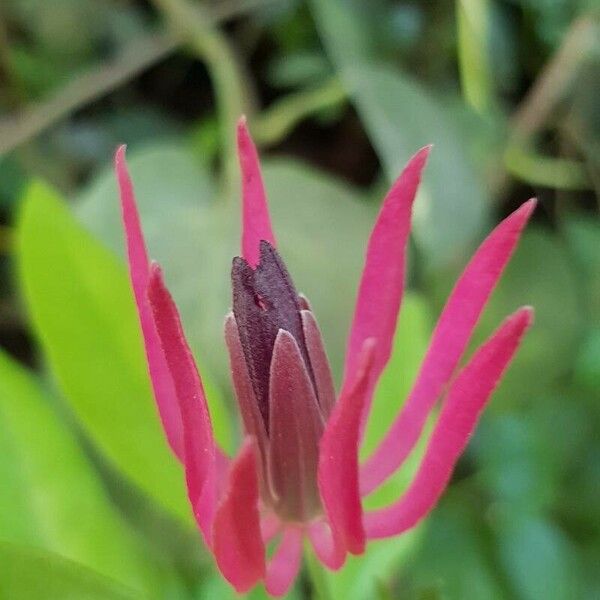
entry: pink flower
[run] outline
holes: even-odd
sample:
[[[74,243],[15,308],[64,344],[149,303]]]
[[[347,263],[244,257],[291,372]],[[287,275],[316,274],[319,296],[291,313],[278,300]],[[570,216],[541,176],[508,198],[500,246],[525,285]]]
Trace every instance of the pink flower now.
[[[532,309],[524,307],[509,316],[460,371],[457,367],[481,312],[510,257],[536,202],[531,199],[497,226],[475,253],[456,285],[442,313],[412,392],[381,443],[364,464],[358,463],[358,449],[373,391],[389,358],[403,293],[406,249],[415,194],[430,148],[421,149],[410,161],[385,199],[369,243],[345,360],[345,376],[337,397],[317,324],[308,301],[297,293],[291,278],[277,252],[256,152],[243,119],[237,129],[243,188],[242,257],[234,258],[232,270],[233,310],[226,318],[225,337],[229,349],[232,375],[246,436],[238,455],[230,460],[215,443],[201,379],[183,333],[177,309],[163,282],[159,266],[149,263],[122,147],[117,152],[115,161],[120,190],[131,278],[143,334],[149,370],[162,423],[171,448],[184,465],[189,500],[202,535],[221,572],[239,593],[264,580],[271,595],[285,594],[299,570],[303,537],[308,536],[319,559],[332,570],[341,567],[347,554],[363,553],[367,540],[398,535],[414,526],[430,512],[442,493],[488,399],[508,365],[532,319]],[[374,490],[400,467],[422,432],[426,419],[439,399],[442,408],[415,479],[401,498],[383,509],[364,511],[360,499]],[[278,538],[278,545],[270,560],[265,559],[265,545]]]

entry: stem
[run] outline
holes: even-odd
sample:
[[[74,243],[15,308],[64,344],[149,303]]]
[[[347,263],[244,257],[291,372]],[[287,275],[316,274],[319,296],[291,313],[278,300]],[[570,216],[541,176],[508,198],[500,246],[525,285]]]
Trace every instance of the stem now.
[[[516,176],[534,185],[563,190],[587,190],[593,187],[591,182],[582,164],[576,161],[539,155],[524,148],[515,145],[507,148],[504,158],[507,170]]]
[[[458,44],[458,57],[461,83],[463,95],[467,103],[478,113],[486,113],[491,107],[493,103],[491,72],[489,61],[489,50],[488,46],[490,15],[488,0],[456,0],[456,9]]]
[[[165,16],[170,23],[174,33],[183,39],[206,64],[211,76],[214,86],[220,126],[220,134],[223,152],[223,197],[229,198],[233,182],[237,181],[237,172],[235,134],[235,127],[240,116],[251,111],[250,92],[251,87],[226,36],[214,25],[214,21],[203,7],[191,4],[184,0],[153,0],[154,4]]]
[[[311,585],[311,594],[313,600],[333,600],[333,596],[329,584],[325,570],[313,551],[307,544],[305,550],[306,571]]]
[[[48,100],[24,110],[18,115],[12,115],[0,120],[0,155],[6,153],[40,133],[75,110],[93,101],[127,81],[165,56],[177,47],[171,38],[159,35],[149,35],[135,40],[113,61],[92,69],[69,82]]]
[[[256,117],[252,130],[257,143],[261,145],[269,145],[278,143],[301,121],[311,115],[323,109],[340,105],[347,97],[346,91],[338,79],[334,77],[328,80],[319,87],[290,94],[275,103],[269,108]]]

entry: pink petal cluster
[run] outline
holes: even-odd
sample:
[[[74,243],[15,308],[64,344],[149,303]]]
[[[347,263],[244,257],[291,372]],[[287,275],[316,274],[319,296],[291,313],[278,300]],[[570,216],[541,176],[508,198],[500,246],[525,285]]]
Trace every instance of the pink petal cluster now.
[[[442,493],[488,399],[506,369],[532,319],[532,308],[524,307],[511,314],[460,370],[459,363],[483,308],[502,273],[536,202],[529,200],[496,227],[478,249],[461,276],[443,310],[415,384],[400,414],[392,421],[388,433],[364,464],[359,464],[358,448],[374,389],[390,355],[404,288],[407,243],[413,203],[430,148],[421,149],[410,161],[386,197],[370,238],[348,344],[342,388],[318,434],[317,443],[305,450],[307,461],[315,463],[319,512],[305,521],[287,520],[266,504],[260,491],[265,479],[258,444],[269,445],[270,454],[277,453],[277,439],[248,434],[235,458],[227,458],[214,439],[202,381],[184,335],[177,309],[162,279],[160,268],[148,259],[122,146],[116,153],[115,164],[120,190],[131,280],[140,320],[154,395],[168,442],[184,467],[189,500],[202,535],[223,575],[241,593],[263,580],[269,593],[280,596],[288,590],[300,567],[303,537],[307,536],[320,560],[331,569],[341,568],[347,554],[362,554],[367,540],[398,535],[415,525],[431,511]],[[261,240],[275,246],[256,150],[242,119],[237,130],[243,189],[242,255],[251,268],[258,266]],[[376,489],[401,466],[423,432],[426,420],[439,400],[442,408],[416,476],[403,496],[386,508],[364,511],[361,499]],[[271,407],[273,419],[297,421],[305,428],[310,418],[304,415],[294,388],[304,384],[288,357],[294,353],[294,337],[280,328],[273,360],[287,377],[280,385],[290,390],[288,407]],[[242,357],[234,319],[227,317],[226,334],[233,364]],[[324,350],[316,343],[307,350],[319,356],[318,364],[325,364]],[[265,546],[276,542],[276,551],[266,560]],[[239,396],[247,382],[242,378],[235,381]],[[309,310],[304,327],[316,328]],[[327,382],[328,373],[319,371],[315,376]]]

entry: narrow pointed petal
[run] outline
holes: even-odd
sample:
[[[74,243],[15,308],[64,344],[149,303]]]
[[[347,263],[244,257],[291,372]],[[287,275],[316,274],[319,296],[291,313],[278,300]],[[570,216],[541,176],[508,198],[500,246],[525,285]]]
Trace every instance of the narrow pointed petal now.
[[[244,593],[265,577],[266,570],[264,545],[262,540],[258,507],[258,476],[256,464],[256,449],[252,438],[247,437],[238,455],[232,463],[226,488],[215,515],[212,534],[214,555],[221,573],[239,593]]]
[[[294,521],[306,521],[320,510],[320,501],[315,477],[319,458],[318,444],[323,432],[324,425],[312,384],[297,343],[290,333],[281,329],[276,338],[271,365],[269,393],[270,409],[270,439],[269,470],[271,483],[275,497],[277,513],[284,518]]]
[[[274,596],[282,596],[287,593],[298,573],[301,562],[302,540],[302,533],[300,529],[293,527],[287,527],[284,531],[283,536],[278,548],[268,564],[265,585],[267,592]]]
[[[320,330],[313,314],[308,310],[302,310],[301,313],[302,324],[307,350],[314,375],[317,395],[320,408],[326,419],[329,416],[335,404],[336,398],[335,390],[329,362],[325,351]]]
[[[400,500],[388,507],[365,514],[365,527],[368,538],[380,538],[397,535],[412,527],[427,515],[435,505],[449,481],[456,462],[463,451],[485,405],[515,353],[526,330],[532,321],[533,311],[529,308],[522,308],[505,320],[501,326],[477,351],[470,362],[459,374],[451,387],[421,464],[413,482]]]
[[[377,342],[374,359],[372,386],[375,386],[378,378],[389,358],[399,310],[403,293],[405,274],[405,253],[409,235],[413,202],[429,152],[430,147],[425,147],[413,156],[385,198],[376,223],[369,240],[364,268],[360,284],[355,311],[350,333],[345,365],[343,390],[346,384],[351,383],[358,366],[359,354],[366,339],[375,338]]]
[[[465,269],[448,300],[439,320],[415,384],[403,409],[392,425],[382,442],[361,469],[361,490],[364,496],[372,491],[398,468],[411,451],[421,434],[428,416],[455,371],[481,313],[515,248],[521,234],[535,206],[535,200],[530,200],[499,224],[481,245]]]
[[[324,521],[319,521],[310,525],[308,529],[308,535],[316,555],[323,564],[332,570],[337,570],[341,568],[345,562],[346,554],[345,548],[335,538],[329,524]]]
[[[364,345],[354,384],[343,391],[328,422],[320,444],[320,455],[318,471],[318,482],[322,500],[336,543],[346,548],[350,553],[359,554],[364,551],[365,537],[362,520],[362,511],[358,483],[358,452],[360,423],[374,367],[375,346],[372,340],[367,340]]]
[[[255,437],[260,454],[263,472],[267,473],[268,440],[263,420],[261,415],[248,372],[243,350],[239,336],[238,327],[232,312],[225,319],[225,338],[229,353],[232,378],[245,430],[247,434]],[[265,488],[262,493],[269,493]]]
[[[149,303],[153,313],[157,331],[175,388],[183,425],[184,453],[184,461],[188,496],[198,523],[207,544],[211,543],[210,531],[215,508],[216,496],[216,452],[204,390],[192,354],[186,341],[175,304],[163,282],[160,268],[154,264],[151,268],[151,273],[147,292]]]
[[[159,413],[168,442],[176,456],[183,462],[183,429],[174,386],[157,334],[153,316],[146,297],[146,291],[150,274],[150,267],[135,200],[133,188],[127,169],[125,158],[125,146],[120,146],[115,154],[115,166],[120,192],[122,219],[125,231],[130,276],[142,331],[149,372]]]
[[[272,230],[268,208],[266,194],[262,178],[257,151],[247,128],[246,120],[243,116],[238,123],[237,135],[238,153],[242,177],[242,255],[254,269],[259,261],[259,244],[262,239],[276,246],[275,238]]]

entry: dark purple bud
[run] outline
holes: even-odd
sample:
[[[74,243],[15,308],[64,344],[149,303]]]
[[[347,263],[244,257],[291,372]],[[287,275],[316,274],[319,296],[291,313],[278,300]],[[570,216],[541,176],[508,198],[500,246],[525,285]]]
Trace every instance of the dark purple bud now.
[[[286,268],[276,250],[266,240],[260,243],[260,260],[255,270],[244,259],[237,256],[232,262],[233,312],[237,323],[240,340],[246,361],[250,379],[267,432],[269,431],[269,384],[270,368],[276,336],[281,328],[290,333],[299,346],[301,354],[314,386],[314,378],[305,342],[301,314],[302,307],[299,300],[298,294]]]
[[[233,312],[226,319],[225,336],[229,352],[233,380],[245,431],[256,438],[261,460],[261,497],[284,521],[307,522],[322,511],[317,481],[319,442],[324,430],[324,424],[335,404],[335,392],[329,366],[318,327],[308,301],[298,294],[287,270],[275,249],[267,241],[260,244],[260,260],[254,270],[243,258],[235,258],[232,266]]]

